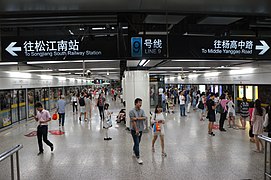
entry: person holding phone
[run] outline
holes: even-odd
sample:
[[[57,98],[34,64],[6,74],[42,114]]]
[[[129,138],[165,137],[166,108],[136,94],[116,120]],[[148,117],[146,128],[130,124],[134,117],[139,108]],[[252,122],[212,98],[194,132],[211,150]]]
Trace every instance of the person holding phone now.
[[[51,151],[55,150],[53,145],[48,139],[48,122],[51,121],[51,117],[49,111],[45,110],[40,102],[37,102],[35,105],[35,106],[37,109],[37,114],[35,117],[35,119],[39,124],[37,128],[37,135],[39,148],[39,152],[37,155],[43,154],[44,150],[43,147],[42,140],[50,147]]]
[[[144,123],[147,118],[143,109],[141,109],[142,103],[142,99],[138,98],[136,98],[134,104],[135,102],[135,108],[134,108],[129,112],[130,122],[130,126],[131,132],[133,139],[134,143],[133,150],[133,154],[136,158],[136,159],[139,164],[143,164],[143,162],[141,158],[140,157],[140,153],[139,146],[144,128]]]
[[[162,152],[162,156],[164,157],[168,156],[167,155],[164,150],[164,133],[165,135],[164,128],[165,120],[164,116],[162,112],[162,107],[159,105],[157,105],[155,109],[155,112],[153,116],[152,117],[151,123],[153,124],[153,134],[152,147],[152,151],[155,152],[155,150],[154,145],[158,137],[159,136],[160,136]]]

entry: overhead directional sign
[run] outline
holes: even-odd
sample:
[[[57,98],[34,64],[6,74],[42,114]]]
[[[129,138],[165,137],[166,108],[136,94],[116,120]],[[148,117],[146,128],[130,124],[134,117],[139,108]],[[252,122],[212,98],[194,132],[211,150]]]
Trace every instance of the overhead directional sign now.
[[[174,36],[170,36],[169,41],[170,46],[169,51],[169,57],[174,58],[219,58],[228,59],[226,58],[233,59],[262,59],[271,58],[271,50],[270,52],[271,39],[245,38],[247,37],[210,37],[188,36],[180,36],[178,37]]]
[[[6,49],[7,53],[8,52],[13,56],[19,56],[14,52],[17,51],[21,51],[21,47],[13,47],[15,46],[17,42],[11,42],[10,44]]]
[[[67,60],[82,59],[86,59],[101,58],[99,59],[108,58],[115,58],[118,56],[117,49],[117,37],[100,38],[80,37],[80,38],[73,36],[68,37],[64,36],[62,37],[39,37],[35,38],[31,37],[14,37],[2,38],[2,61],[18,61],[41,60],[60,60],[64,59]]]
[[[256,50],[261,50],[261,53],[260,51],[259,55],[263,55],[264,54],[268,51],[270,47],[268,45],[264,40],[260,40],[260,41],[262,44],[262,46],[258,45],[256,46]]]

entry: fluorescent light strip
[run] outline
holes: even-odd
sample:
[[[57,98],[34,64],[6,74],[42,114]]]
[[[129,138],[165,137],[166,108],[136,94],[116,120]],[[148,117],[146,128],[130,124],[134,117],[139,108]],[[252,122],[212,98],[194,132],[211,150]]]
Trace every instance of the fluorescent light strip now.
[[[29,73],[25,73],[13,71],[7,71],[7,74],[8,72],[10,77],[23,78],[31,78],[32,75]]]
[[[75,61],[39,61],[27,62],[27,64],[51,64],[66,63],[81,63],[84,61],[82,60],[77,60]],[[118,61],[120,60],[85,60],[85,62],[90,63],[105,62]]]
[[[119,70],[119,68],[90,68],[91,71],[97,71],[100,70],[98,71],[107,70]]]
[[[211,69],[211,67],[188,67],[186,68],[193,69]]]
[[[59,69],[59,71],[83,71],[83,69]]]
[[[49,69],[45,70],[43,69],[41,70],[26,70],[23,72],[52,72],[54,70]]]
[[[210,60],[196,59],[180,59],[176,60],[172,60],[170,61],[177,62],[251,62],[251,60]]]
[[[0,62],[0,65],[18,65],[18,62]]]
[[[60,80],[66,80],[66,77],[56,77]]]
[[[146,63],[144,63],[143,67],[144,67],[151,61],[149,60],[148,59]]]
[[[154,69],[182,69],[182,67],[157,67]]]
[[[45,75],[38,75],[42,78],[40,79],[47,79],[48,80],[53,79],[53,76]]]
[[[208,73],[205,73],[204,76],[206,77],[217,76],[222,72],[212,72]]]
[[[230,75],[245,74],[250,74],[254,72],[255,68],[244,68],[246,69],[234,70],[230,70],[229,73]]]
[[[143,66],[143,64],[148,60],[145,59],[143,59],[139,62],[139,66]]]
[[[92,28],[92,30],[105,30],[105,27],[94,27],[96,28]]]

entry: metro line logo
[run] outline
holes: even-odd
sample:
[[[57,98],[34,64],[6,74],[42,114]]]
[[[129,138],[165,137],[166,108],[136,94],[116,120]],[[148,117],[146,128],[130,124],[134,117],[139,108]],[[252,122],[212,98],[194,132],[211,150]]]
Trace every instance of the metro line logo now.
[[[140,37],[132,37],[131,40],[131,53],[132,57],[142,57],[142,38]]]

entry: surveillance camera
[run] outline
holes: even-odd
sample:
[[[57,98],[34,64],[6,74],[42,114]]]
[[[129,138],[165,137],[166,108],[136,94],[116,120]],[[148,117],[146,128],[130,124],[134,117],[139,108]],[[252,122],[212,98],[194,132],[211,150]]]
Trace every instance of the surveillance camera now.
[[[183,76],[182,74],[181,79],[184,80],[185,78],[184,74]]]
[[[91,75],[91,71],[89,70],[86,71],[86,72],[89,77]]]

